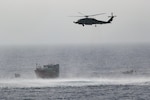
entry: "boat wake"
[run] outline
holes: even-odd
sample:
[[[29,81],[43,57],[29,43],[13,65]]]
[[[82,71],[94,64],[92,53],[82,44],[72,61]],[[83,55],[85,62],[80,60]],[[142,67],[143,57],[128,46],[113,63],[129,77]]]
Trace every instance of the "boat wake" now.
[[[89,86],[106,85],[150,85],[150,78],[127,78],[129,79],[118,78],[114,79],[116,78],[111,79],[109,78],[94,78],[92,79],[0,79],[0,87],[3,88],[7,87],[12,88],[16,88],[33,87],[54,87],[71,86]]]

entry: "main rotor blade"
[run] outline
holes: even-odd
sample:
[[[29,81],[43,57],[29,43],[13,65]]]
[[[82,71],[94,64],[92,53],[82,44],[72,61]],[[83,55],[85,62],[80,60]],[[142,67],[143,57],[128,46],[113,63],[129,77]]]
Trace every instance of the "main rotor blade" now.
[[[100,14],[88,15],[89,16],[93,16],[102,15],[106,13],[98,13]]]
[[[91,15],[86,15],[80,12],[77,12],[80,14],[84,16],[68,16],[71,17],[84,17],[88,18],[90,16],[96,16],[105,14],[106,13],[102,13]]]
[[[85,17],[93,16],[102,15],[106,13],[102,13],[91,15],[86,15],[80,12],[77,12],[80,14],[84,16]]]
[[[86,15],[80,12],[77,12],[80,14],[84,16],[86,16]]]
[[[71,17],[86,17],[84,16],[68,16]]]

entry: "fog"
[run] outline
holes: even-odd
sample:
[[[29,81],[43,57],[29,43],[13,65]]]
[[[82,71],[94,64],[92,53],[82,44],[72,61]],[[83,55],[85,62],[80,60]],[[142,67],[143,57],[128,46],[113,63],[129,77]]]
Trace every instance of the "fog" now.
[[[62,45],[95,44],[99,44],[104,43],[102,44],[135,43],[150,43],[150,28],[149,30],[150,23],[150,19],[149,21],[150,16],[149,5],[150,1],[146,0],[112,0],[114,1],[106,0],[60,0],[20,0],[2,0],[0,3],[0,41],[0,45]],[[97,27],[93,26],[86,26],[84,27],[80,25],[74,24],[73,21],[76,21],[80,18],[72,17],[67,16],[77,16],[80,14],[77,12],[81,12],[85,14],[107,13],[104,15],[93,17],[100,20],[108,21],[107,20],[112,11],[117,16],[111,24],[105,25],[98,25]]]

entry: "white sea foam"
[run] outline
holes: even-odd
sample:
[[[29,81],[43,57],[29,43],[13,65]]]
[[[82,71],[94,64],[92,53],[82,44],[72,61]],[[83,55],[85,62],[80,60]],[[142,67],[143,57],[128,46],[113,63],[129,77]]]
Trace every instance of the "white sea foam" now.
[[[6,79],[8,80],[2,79],[0,81],[0,87],[9,87],[16,88],[33,87],[53,87],[70,86],[87,86],[104,85],[149,85],[150,83],[150,78],[127,78],[129,79],[125,78],[126,79],[120,78],[114,78],[112,79],[108,78],[95,78],[91,79]]]

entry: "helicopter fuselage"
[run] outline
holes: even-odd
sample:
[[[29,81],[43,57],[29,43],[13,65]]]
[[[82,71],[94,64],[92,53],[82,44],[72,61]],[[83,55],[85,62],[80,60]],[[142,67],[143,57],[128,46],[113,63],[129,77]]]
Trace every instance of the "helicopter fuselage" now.
[[[94,25],[99,24],[106,24],[111,23],[114,17],[115,17],[117,16],[113,16],[113,13],[111,17],[110,15],[110,19],[107,21],[102,21],[92,18],[88,18],[88,17],[81,19],[80,19],[76,22],[73,23],[77,24],[81,24],[82,26],[87,25],[91,25],[96,24]]]
[[[93,18],[82,18],[84,19],[80,19],[76,22],[73,23],[84,25],[82,26],[86,25],[99,24],[104,24],[108,23],[108,22],[97,20]]]

